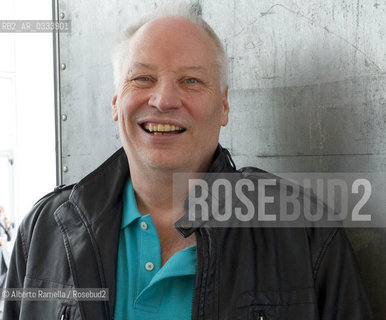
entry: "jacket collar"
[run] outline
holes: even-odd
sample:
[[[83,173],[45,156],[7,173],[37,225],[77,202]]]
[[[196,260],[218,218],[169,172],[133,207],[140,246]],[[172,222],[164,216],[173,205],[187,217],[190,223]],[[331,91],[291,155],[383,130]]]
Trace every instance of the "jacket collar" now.
[[[90,223],[96,220],[106,212],[108,212],[117,205],[121,201],[123,189],[129,175],[129,170],[127,158],[123,148],[121,148],[116,152],[99,167],[80,181],[79,183],[75,185],[70,196],[70,201],[74,203],[85,213],[87,213],[87,217]]]
[[[78,206],[83,212],[87,213],[87,217],[90,223],[96,220],[106,212],[108,212],[118,204],[121,200],[125,184],[129,176],[129,170],[127,157],[122,147],[116,152],[99,167],[93,172],[87,176],[74,186],[73,190],[70,196],[70,200]],[[235,170],[235,166],[232,160],[228,150],[224,148],[219,144],[217,148],[212,162],[207,173],[226,172],[231,172]]]

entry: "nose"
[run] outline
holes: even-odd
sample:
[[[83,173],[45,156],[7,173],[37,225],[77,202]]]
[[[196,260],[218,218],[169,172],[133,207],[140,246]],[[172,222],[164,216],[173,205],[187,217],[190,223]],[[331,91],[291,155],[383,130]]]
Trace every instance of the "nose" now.
[[[179,88],[177,86],[173,81],[162,81],[155,87],[153,92],[149,100],[149,105],[156,108],[161,112],[167,112],[171,110],[180,108],[182,104]]]

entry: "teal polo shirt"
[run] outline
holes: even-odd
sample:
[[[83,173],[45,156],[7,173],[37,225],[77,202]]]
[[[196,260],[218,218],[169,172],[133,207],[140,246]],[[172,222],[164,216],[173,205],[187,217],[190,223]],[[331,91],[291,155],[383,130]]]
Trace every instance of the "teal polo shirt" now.
[[[123,197],[123,211],[118,250],[116,291],[115,320],[168,320],[172,319],[187,320],[191,319],[192,300],[196,269],[196,246],[192,246],[176,253],[161,267],[161,253],[158,235],[150,215],[141,216],[138,210],[132,184],[130,179],[125,187]]]

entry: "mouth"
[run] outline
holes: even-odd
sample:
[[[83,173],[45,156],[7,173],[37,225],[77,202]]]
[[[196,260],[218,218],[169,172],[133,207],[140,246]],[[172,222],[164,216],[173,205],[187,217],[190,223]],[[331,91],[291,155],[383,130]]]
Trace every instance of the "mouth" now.
[[[146,122],[142,124],[141,125],[142,129],[148,133],[156,136],[167,135],[175,135],[183,133],[187,129],[176,125],[164,123],[162,124],[158,123],[154,123]]]

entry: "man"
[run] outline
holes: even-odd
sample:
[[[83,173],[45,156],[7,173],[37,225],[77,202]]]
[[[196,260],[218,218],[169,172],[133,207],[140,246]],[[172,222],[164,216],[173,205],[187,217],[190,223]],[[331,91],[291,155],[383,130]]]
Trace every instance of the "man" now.
[[[4,288],[5,286],[6,279],[8,268],[10,256],[7,246],[7,242],[11,240],[11,224],[8,217],[5,213],[5,208],[2,206],[0,206],[0,289]],[[4,301],[0,301],[0,316],[2,315],[3,309],[3,305]]]
[[[194,227],[177,220],[175,229],[174,211],[184,211],[184,201],[173,201],[173,172],[220,173],[228,172],[238,174],[228,152],[218,144],[220,128],[227,124],[229,108],[227,97],[225,53],[218,38],[206,23],[187,7],[183,6],[173,13],[160,11],[153,17],[127,30],[117,48],[114,63],[116,93],[112,101],[113,119],[118,122],[123,147],[96,170],[74,186],[60,187],[39,201],[21,225],[13,254],[8,285],[15,288],[109,288],[109,301],[83,301],[60,299],[45,301],[7,301],[5,319],[257,319],[371,319],[371,312],[353,261],[351,249],[342,231],[338,229],[270,228],[228,228]]]
[[[8,241],[11,241],[11,224],[9,220],[9,219],[5,213],[5,208],[2,206],[0,206],[0,249],[1,253],[0,274],[0,288],[4,288],[5,282],[8,267],[9,259],[9,254],[6,245]]]

